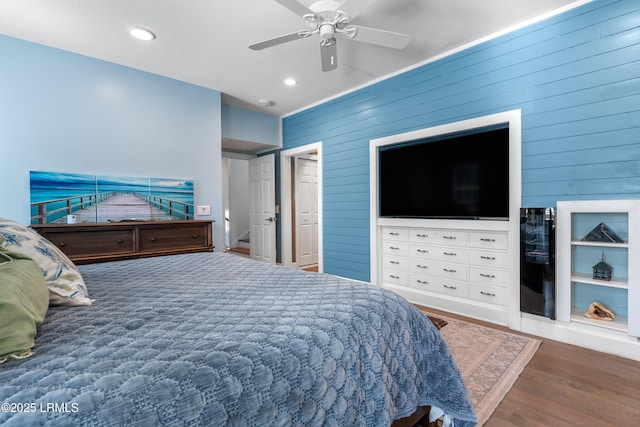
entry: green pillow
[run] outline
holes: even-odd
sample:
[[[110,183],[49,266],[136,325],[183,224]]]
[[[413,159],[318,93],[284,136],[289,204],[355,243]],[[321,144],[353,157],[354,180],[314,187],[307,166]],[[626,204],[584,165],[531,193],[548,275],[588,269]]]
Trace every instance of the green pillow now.
[[[34,260],[20,253],[0,248],[0,363],[15,359],[21,359],[31,356],[37,330],[44,320],[49,302],[49,291],[41,269]]]

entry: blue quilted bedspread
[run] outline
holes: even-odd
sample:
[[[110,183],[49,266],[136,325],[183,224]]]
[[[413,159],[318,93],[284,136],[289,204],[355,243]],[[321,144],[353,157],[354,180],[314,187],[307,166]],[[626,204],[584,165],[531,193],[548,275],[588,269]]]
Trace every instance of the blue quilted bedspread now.
[[[68,426],[389,426],[393,420],[410,415],[418,405],[435,405],[453,417],[457,426],[474,425],[475,417],[457,367],[437,330],[425,316],[399,296],[377,287],[324,274],[310,273],[264,264],[225,253],[200,253],[80,266],[94,304],[88,307],[50,308],[44,324],[38,332],[34,357],[0,365],[0,424],[11,426],[47,425]]]

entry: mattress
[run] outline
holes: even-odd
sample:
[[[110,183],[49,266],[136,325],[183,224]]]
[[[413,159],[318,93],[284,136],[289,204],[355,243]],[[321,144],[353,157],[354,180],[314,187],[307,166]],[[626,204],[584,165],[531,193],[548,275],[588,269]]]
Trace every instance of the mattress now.
[[[409,415],[420,405],[437,406],[454,419],[456,426],[475,425],[475,417],[458,369],[444,341],[429,320],[403,298],[387,290],[326,274],[310,273],[221,253],[195,253],[79,266],[94,302],[90,307],[51,307],[36,339],[35,357],[0,365],[0,424],[11,426],[46,425],[121,426],[388,426],[395,420]]]

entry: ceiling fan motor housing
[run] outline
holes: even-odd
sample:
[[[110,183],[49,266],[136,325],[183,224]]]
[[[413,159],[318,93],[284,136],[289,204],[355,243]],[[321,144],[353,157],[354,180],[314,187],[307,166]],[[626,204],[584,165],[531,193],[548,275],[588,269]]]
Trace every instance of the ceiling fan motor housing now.
[[[333,25],[331,24],[321,24],[319,28],[319,33],[322,39],[324,40],[328,40],[334,37],[335,33],[335,29]]]

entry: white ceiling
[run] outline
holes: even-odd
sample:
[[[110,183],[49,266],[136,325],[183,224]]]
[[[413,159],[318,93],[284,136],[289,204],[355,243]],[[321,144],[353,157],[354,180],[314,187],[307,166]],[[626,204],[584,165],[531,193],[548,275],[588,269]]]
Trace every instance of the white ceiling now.
[[[412,40],[404,50],[398,50],[338,38],[338,70],[321,72],[319,40],[318,35],[259,51],[249,50],[249,44],[307,28],[301,17],[272,0],[0,0],[0,33],[184,81],[223,92],[223,103],[282,116],[415,65],[490,35],[568,6],[583,4],[588,0],[378,0],[352,20],[354,24],[409,34]],[[147,27],[158,36],[153,42],[144,42],[131,38],[126,30],[133,25]],[[294,77],[300,83],[295,87],[286,87],[283,82],[284,77]],[[259,99],[269,99],[276,104],[266,108],[260,106]],[[316,0],[298,0],[307,5]]]

